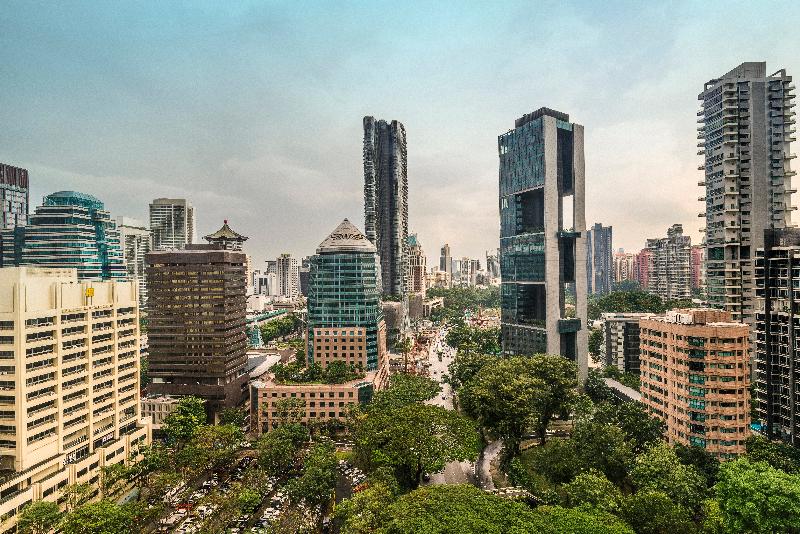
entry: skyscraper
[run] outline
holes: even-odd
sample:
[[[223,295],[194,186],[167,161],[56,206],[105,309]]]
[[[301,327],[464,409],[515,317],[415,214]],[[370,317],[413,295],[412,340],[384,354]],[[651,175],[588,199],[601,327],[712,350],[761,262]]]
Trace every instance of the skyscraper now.
[[[144,223],[136,219],[122,216],[117,218],[117,226],[120,236],[120,240],[123,250],[128,277],[137,280],[139,291],[139,304],[141,309],[146,306],[147,294],[147,289],[145,269],[146,264],[145,257],[152,249],[152,235]]]
[[[43,205],[36,208],[35,213],[31,215],[27,226],[2,231],[3,253],[3,266],[35,266],[59,268],[75,268],[79,280],[102,280],[121,279],[127,276],[119,234],[115,223],[101,201],[91,195],[70,191],[61,191],[44,197]]]
[[[0,230],[26,225],[29,209],[29,191],[28,170],[0,163]]]
[[[589,294],[605,294],[611,291],[614,273],[612,256],[613,252],[612,241],[612,227],[603,225],[596,222],[587,232],[587,289]]]
[[[369,371],[377,370],[385,357],[386,331],[381,304],[380,278],[375,246],[349,220],[345,219],[320,245],[312,258],[311,265],[308,304],[308,362],[316,362],[324,367],[332,361],[344,359],[347,363],[360,364]]]
[[[407,241],[408,237],[408,194],[406,132],[402,123],[395,121],[388,122],[368,116],[363,119],[364,135],[363,157],[364,175],[365,235],[376,246],[380,260],[383,294],[401,296],[408,291]]]
[[[150,219],[150,228],[153,235],[153,250],[160,250],[179,249],[183,248],[188,244],[194,243],[196,232],[196,223],[194,207],[187,199],[177,199],[159,198],[152,201],[149,207]]]
[[[441,272],[445,272],[452,275],[452,259],[449,244],[446,243],[441,247],[439,269]]]
[[[647,240],[647,247],[650,253],[648,257],[651,261],[647,285],[643,289],[660,297],[665,300],[691,299],[691,237],[683,235],[682,225],[675,224],[667,230],[667,238],[653,238]]]
[[[300,293],[299,278],[299,266],[297,260],[287,253],[283,253],[277,258],[275,264],[277,287],[277,295],[292,299],[296,298]]]
[[[409,235],[408,240],[409,282],[409,291],[414,292],[424,292],[426,289],[426,275],[427,267],[425,255],[416,233]]]
[[[246,310],[246,256],[245,252],[222,249],[219,243],[188,245],[183,249],[150,252],[147,256],[149,371],[151,382],[148,388],[151,393],[173,395],[194,395],[205,399],[209,414],[215,413],[226,407],[236,406],[246,394],[247,374],[244,369],[247,361]]]
[[[614,253],[613,262],[614,260],[614,283],[620,283],[626,281],[637,281],[635,266],[636,258],[636,254],[622,252]]]
[[[698,97],[701,103],[698,115],[698,155],[704,155],[704,179],[698,184],[705,187],[705,210],[699,215],[705,218],[707,298],[711,304],[731,312],[734,320],[751,322],[753,311],[753,261],[756,249],[763,247],[764,230],[782,228],[790,225],[791,200],[791,177],[795,174],[790,168],[790,142],[794,140],[794,85],[784,69],[768,75],[765,62],[746,62],[720,77],[707,81]]]
[[[502,301],[501,322],[503,349],[506,354],[530,354],[541,353],[560,354],[577,362],[581,378],[587,374],[587,349],[586,240],[585,236],[583,126],[569,122],[568,114],[544,108],[517,119],[514,129],[498,137],[499,163],[499,202],[501,225],[501,297]],[[567,307],[567,299],[574,297],[575,307]]]
[[[705,286],[705,245],[693,245],[691,248],[691,287],[693,291],[702,291]]]

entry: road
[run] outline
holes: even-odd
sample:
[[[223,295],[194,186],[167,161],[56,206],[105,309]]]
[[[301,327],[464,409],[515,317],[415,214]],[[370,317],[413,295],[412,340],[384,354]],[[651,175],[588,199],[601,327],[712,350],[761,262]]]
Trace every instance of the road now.
[[[450,410],[454,409],[453,402],[453,392],[451,386],[442,381],[442,376],[447,374],[447,367],[455,355],[455,350],[445,344],[444,339],[446,331],[442,328],[429,348],[430,372],[430,377],[440,383],[443,391],[436,397],[426,403],[441,406]],[[431,474],[430,484],[463,484],[467,483],[477,485],[477,480],[475,474],[475,465],[471,462],[452,462],[447,464],[443,472]],[[442,362],[438,357],[438,351],[442,351]]]

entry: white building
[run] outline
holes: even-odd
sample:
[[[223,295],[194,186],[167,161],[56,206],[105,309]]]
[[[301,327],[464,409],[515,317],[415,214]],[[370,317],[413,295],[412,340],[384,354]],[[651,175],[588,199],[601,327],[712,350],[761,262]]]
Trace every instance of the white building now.
[[[276,260],[277,295],[293,299],[299,295],[299,265],[297,260],[287,253],[283,253]]]
[[[182,249],[185,245],[194,243],[196,232],[196,221],[194,207],[187,199],[177,199],[159,198],[152,201],[150,205],[150,229],[152,233],[153,245],[153,250]]]
[[[129,217],[119,216],[117,220],[117,228],[120,234],[120,240],[124,254],[128,276],[132,279],[136,279],[138,283],[140,309],[146,306],[147,290],[145,276],[145,255],[152,250],[152,240],[151,233],[144,222]]]

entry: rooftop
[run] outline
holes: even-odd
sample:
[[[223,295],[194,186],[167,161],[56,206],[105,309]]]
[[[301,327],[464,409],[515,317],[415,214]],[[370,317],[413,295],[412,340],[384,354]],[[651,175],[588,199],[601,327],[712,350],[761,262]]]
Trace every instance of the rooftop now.
[[[232,230],[229,226],[227,220],[224,220],[224,224],[220,229],[213,233],[203,237],[208,241],[221,240],[239,240],[243,241],[248,239],[248,237],[242,235]]]
[[[359,252],[376,253],[376,247],[368,240],[364,234],[347,219],[344,219],[339,225],[318,247],[316,251],[319,254],[343,252]]]
[[[526,124],[544,116],[550,116],[563,121],[569,122],[569,115],[546,107],[542,107],[537,110],[527,114],[521,117],[515,121],[515,128],[518,128]]]

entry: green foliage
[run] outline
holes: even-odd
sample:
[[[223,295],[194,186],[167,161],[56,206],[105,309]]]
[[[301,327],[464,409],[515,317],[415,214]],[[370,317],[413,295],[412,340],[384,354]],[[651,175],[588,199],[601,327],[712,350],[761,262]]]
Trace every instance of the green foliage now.
[[[601,329],[597,328],[591,330],[588,339],[588,351],[589,353],[595,361],[598,361],[601,351],[601,347],[603,338],[603,334]]]
[[[371,410],[357,422],[354,435],[354,452],[359,463],[369,468],[386,467],[393,469],[401,485],[408,488],[418,487],[423,473],[440,471],[450,461],[474,460],[478,453],[479,438],[473,422],[457,413],[437,406],[415,403],[395,408]]]
[[[105,499],[100,501],[84,504],[80,506],[66,516],[63,521],[60,528],[63,534],[128,534],[139,531],[136,519],[138,511],[137,507],[132,505],[125,505],[121,506]]]
[[[632,444],[628,440],[623,430],[614,425],[591,421],[576,425],[570,440],[574,448],[576,459],[581,470],[588,469],[594,469],[604,474],[610,480],[617,484],[621,485],[626,476],[634,456]]]
[[[140,390],[144,390],[148,386],[150,381],[148,372],[149,370],[149,361],[147,356],[143,355],[140,358]]]
[[[598,405],[594,415],[594,422],[617,425],[625,434],[626,439],[630,441],[635,453],[640,453],[651,445],[659,443],[664,439],[665,423],[649,414],[641,403],[635,402],[624,402],[618,404],[602,403]]]
[[[631,480],[640,491],[647,491],[660,492],[668,496],[671,501],[689,510],[699,505],[705,496],[706,482],[704,478],[694,467],[685,465],[681,463],[672,447],[666,443],[661,443],[647,450],[636,458],[634,467],[631,471]]]
[[[800,532],[800,476],[787,473],[774,468],[766,462],[751,462],[747,457],[724,463],[720,469],[714,491],[722,513],[724,525],[728,532],[774,533]]]
[[[259,326],[263,342],[267,343],[276,339],[285,337],[299,332],[302,326],[302,322],[299,317],[293,314],[290,314],[269,320]]]
[[[681,463],[688,466],[693,466],[705,478],[707,486],[712,487],[716,482],[717,476],[720,466],[720,461],[712,454],[707,451],[703,448],[695,446],[685,446],[680,444],[676,444],[674,450]]]
[[[58,504],[54,502],[41,500],[39,501],[34,501],[25,506],[20,514],[17,525],[17,531],[21,534],[46,534],[52,530],[60,521],[61,515]]]
[[[616,402],[616,398],[613,393],[610,387],[606,385],[600,372],[594,369],[590,369],[586,380],[584,384],[584,391],[595,403],[608,402]]]
[[[773,467],[784,471],[788,473],[800,473],[800,450],[796,447],[779,442],[772,442],[760,435],[751,435],[746,441],[746,449],[748,458],[754,462],[763,461],[769,464]]]
[[[238,427],[233,425],[205,425],[198,428],[189,446],[193,447],[201,451],[198,455],[205,458],[206,465],[216,469],[231,463],[235,457],[236,452],[243,438],[242,430]]]
[[[390,519],[389,507],[395,499],[395,494],[386,484],[371,484],[364,490],[341,502],[336,509],[336,516],[341,522],[341,534],[369,534],[379,531]]]
[[[622,495],[619,489],[601,473],[594,471],[588,471],[578,475],[569,483],[563,486],[565,497],[565,505],[572,507],[586,507],[612,513],[618,512],[622,499]]]
[[[439,383],[426,377],[401,373],[389,376],[389,387],[384,390],[376,392],[368,406],[368,410],[384,410],[422,403],[436,396],[441,390]]]
[[[163,431],[171,443],[180,444],[188,442],[193,436],[195,431],[206,422],[206,415],[204,403],[202,399],[191,396],[181,398],[176,407],[165,419],[163,427]]]
[[[465,311],[470,311],[474,312],[481,308],[500,308],[500,294],[499,287],[493,286],[488,288],[468,287],[438,288],[428,288],[426,297],[431,298],[443,297],[443,306],[432,311],[431,320],[438,323],[449,321],[458,321],[462,319]]]
[[[611,378],[635,390],[639,391],[640,387],[640,380],[638,375],[634,373],[624,373],[615,366],[611,365],[603,367],[603,376],[607,378]]]
[[[252,488],[243,487],[236,497],[238,502],[238,506],[241,513],[252,513],[262,501],[263,497],[260,492]]]
[[[452,326],[446,335],[446,343],[460,352],[499,355],[501,351],[500,338],[500,327],[485,328],[475,327],[462,323]]]
[[[100,477],[100,491],[103,496],[107,496],[114,493],[127,480],[130,475],[130,471],[126,465],[122,462],[101,467]]]
[[[296,424],[282,426],[262,435],[257,443],[259,465],[268,475],[278,477],[283,475],[294,467],[303,448],[309,439],[309,432],[304,426]]]
[[[65,486],[61,491],[61,495],[64,500],[66,511],[69,512],[86,503],[92,497],[92,487],[87,483],[76,483]]]
[[[674,502],[663,492],[645,490],[637,492],[625,498],[623,502],[621,515],[637,534],[667,534],[690,533],[695,530],[688,511]]]
[[[458,389],[468,382],[486,365],[496,360],[495,356],[484,354],[477,352],[458,352],[455,357],[448,366],[448,382],[454,389]]]
[[[224,408],[220,414],[220,418],[219,423],[222,425],[232,425],[237,427],[241,427],[245,425],[246,417],[247,415],[244,409],[238,408]]]
[[[320,506],[324,516],[333,497],[333,493],[336,485],[338,463],[335,457],[333,445],[327,441],[322,441],[313,444],[303,462],[303,471],[301,476],[291,481],[287,487],[289,497],[293,503],[302,504],[310,508]]]
[[[318,363],[306,364],[298,360],[287,364],[277,363],[270,368],[275,377],[276,382],[287,384],[317,383],[338,384],[362,378],[366,375],[361,367],[337,361],[331,363],[323,369]]]
[[[669,309],[691,307],[691,300],[663,301],[659,296],[641,291],[615,291],[598,297],[590,297],[588,304],[588,316],[589,320],[599,319],[601,314],[606,312],[629,313],[641,312],[650,313],[663,313]]]

